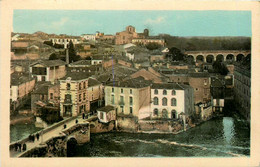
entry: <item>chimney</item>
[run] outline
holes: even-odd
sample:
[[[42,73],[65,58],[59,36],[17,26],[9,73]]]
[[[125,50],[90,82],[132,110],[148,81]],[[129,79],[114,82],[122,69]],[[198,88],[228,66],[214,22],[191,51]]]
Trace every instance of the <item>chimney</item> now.
[[[68,49],[65,49],[66,55],[66,63],[69,64],[69,56]]]

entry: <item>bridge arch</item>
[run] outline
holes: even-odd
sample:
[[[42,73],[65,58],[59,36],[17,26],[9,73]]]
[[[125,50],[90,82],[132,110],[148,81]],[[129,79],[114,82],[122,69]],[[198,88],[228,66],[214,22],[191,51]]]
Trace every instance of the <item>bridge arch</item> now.
[[[224,61],[224,57],[223,54],[218,54],[216,57],[216,61],[223,62]]]
[[[187,60],[193,62],[195,62],[194,57],[193,55],[187,55]]]
[[[67,157],[73,157],[75,154],[75,150],[77,149],[75,149],[78,143],[76,139],[74,138],[76,137],[70,137],[67,141]]]
[[[236,61],[238,62],[242,61],[245,57],[243,54],[238,54],[236,57]]]
[[[197,55],[196,58],[196,62],[202,61],[203,63],[204,61],[204,56],[202,55]]]
[[[206,58],[206,62],[209,63],[213,63],[214,61],[214,56],[212,55],[207,55]]]
[[[226,61],[234,61],[235,56],[232,54],[228,54],[226,57]]]

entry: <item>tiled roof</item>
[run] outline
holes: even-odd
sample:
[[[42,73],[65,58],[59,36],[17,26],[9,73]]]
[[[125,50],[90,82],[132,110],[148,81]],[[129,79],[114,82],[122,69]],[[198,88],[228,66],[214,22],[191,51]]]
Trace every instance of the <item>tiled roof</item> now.
[[[30,75],[26,74],[15,73],[17,72],[11,74],[11,84],[12,86],[17,85],[19,85],[26,82],[33,80],[33,78],[29,78],[29,76]]]
[[[72,80],[81,80],[89,78],[92,74],[88,72],[67,72],[66,76],[60,79],[61,80],[66,80],[69,76],[71,79]]]
[[[108,86],[122,87],[135,88],[141,88],[149,86],[152,84],[152,81],[144,80],[144,78],[143,77],[140,77],[136,78],[123,81],[119,81],[112,83],[108,84]]]
[[[179,85],[181,84],[173,83],[161,83],[163,84],[157,83],[153,83],[151,87],[153,89],[169,89],[182,90],[185,88]]]
[[[107,105],[107,106],[97,109],[97,111],[108,112],[115,109],[115,107],[110,105]]]
[[[102,83],[97,80],[93,78],[89,78],[88,81],[88,85],[89,87],[101,84]]]
[[[69,64],[72,65],[91,65],[91,60],[81,60],[77,61]]]
[[[40,60],[30,65],[31,66],[33,66],[37,64],[41,64],[47,67],[57,66],[61,66],[66,64],[64,61],[60,60]]]
[[[43,82],[39,85],[37,85],[35,91],[32,92],[32,94],[48,94],[48,90],[50,85],[51,87],[51,83],[49,82]]]

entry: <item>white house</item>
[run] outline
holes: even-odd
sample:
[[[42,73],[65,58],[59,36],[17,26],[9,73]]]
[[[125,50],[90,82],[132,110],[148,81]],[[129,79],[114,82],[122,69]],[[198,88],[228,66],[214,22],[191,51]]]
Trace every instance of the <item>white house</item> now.
[[[111,106],[112,105],[107,105],[107,106],[97,109],[97,115],[100,122],[107,123],[113,120],[116,120],[116,114],[115,107]]]
[[[82,37],[86,40],[90,40],[88,41],[92,40],[90,41],[96,41],[96,35],[94,34],[84,34],[80,36]]]
[[[192,114],[194,110],[193,91],[192,87],[191,87],[187,85],[182,85],[175,83],[165,83],[161,84],[155,83],[151,86],[151,102],[152,100],[151,107],[151,118],[176,119],[180,118],[179,117],[179,116],[182,112],[188,115]]]
[[[65,62],[61,60],[40,60],[36,62],[32,64],[31,64],[29,69],[32,77],[36,78],[37,81],[49,81],[53,82],[53,81],[61,78],[65,76],[66,75]]]

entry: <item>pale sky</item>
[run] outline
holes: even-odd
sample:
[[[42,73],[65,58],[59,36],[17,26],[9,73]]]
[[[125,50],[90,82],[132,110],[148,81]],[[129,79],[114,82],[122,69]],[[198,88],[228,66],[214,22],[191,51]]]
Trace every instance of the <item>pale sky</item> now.
[[[141,32],[146,28],[150,29],[150,35],[158,35],[159,33],[163,33],[178,36],[247,36],[251,37],[252,34],[251,29],[251,11],[172,11],[130,11],[123,10],[119,11],[105,10],[14,10],[13,21],[13,31],[16,32],[33,33],[37,31],[42,31],[47,33],[64,34],[70,35],[93,34],[97,31],[103,32],[106,34],[113,34],[124,30],[126,26],[131,25],[135,27],[137,32]]]

